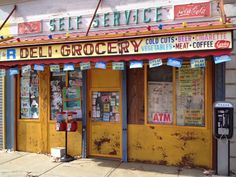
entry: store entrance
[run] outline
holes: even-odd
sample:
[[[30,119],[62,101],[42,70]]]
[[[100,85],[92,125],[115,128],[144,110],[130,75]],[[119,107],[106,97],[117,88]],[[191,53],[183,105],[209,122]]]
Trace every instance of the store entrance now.
[[[88,122],[89,134],[88,138],[89,146],[89,156],[105,157],[109,157],[121,159],[122,155],[121,146],[122,148],[122,109],[121,76],[122,78],[121,71],[117,71],[107,68],[106,70],[98,69],[93,69],[89,71],[88,76],[88,81],[89,90],[88,103],[89,107],[88,112]]]

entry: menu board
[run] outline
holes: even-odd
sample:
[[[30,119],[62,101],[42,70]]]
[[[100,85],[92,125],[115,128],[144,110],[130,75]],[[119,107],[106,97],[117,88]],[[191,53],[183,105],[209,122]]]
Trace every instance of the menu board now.
[[[177,125],[198,126],[203,126],[205,125],[204,114],[204,68],[196,68],[194,69],[190,68],[190,65],[183,65],[182,67],[176,70],[176,81],[177,103]]]
[[[21,98],[21,118],[38,118],[39,116],[39,79],[38,75],[36,71],[28,71],[30,72],[22,73],[21,76],[20,96]]]
[[[54,72],[52,73],[51,74],[50,88],[51,90],[51,119],[56,119],[56,116],[57,112],[62,112],[63,110],[62,92],[63,89],[66,85],[66,73],[64,72]]]
[[[120,118],[119,109],[119,92],[93,92],[92,95],[92,117],[93,121],[114,122],[119,122]]]
[[[150,82],[149,80],[148,85],[148,122],[150,123],[167,124],[171,124],[173,123],[172,110],[172,97],[173,87],[172,82]]]

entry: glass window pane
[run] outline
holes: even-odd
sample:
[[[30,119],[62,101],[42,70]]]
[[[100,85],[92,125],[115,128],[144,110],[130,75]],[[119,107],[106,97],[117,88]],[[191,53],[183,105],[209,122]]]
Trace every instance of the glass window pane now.
[[[54,72],[52,73],[51,74],[50,86],[51,100],[51,119],[56,119],[56,116],[57,112],[62,112],[63,110],[62,92],[63,89],[66,85],[66,73],[64,72]]]
[[[180,67],[182,68],[176,69],[176,81],[177,103],[177,108],[176,106],[177,112],[177,125],[188,126],[205,126],[204,105],[204,68],[200,68],[192,69],[189,64],[187,64]]]
[[[173,124],[173,113],[172,109],[173,105],[173,100],[172,96],[173,90],[172,76],[173,72],[172,71],[172,67],[166,66],[160,66],[160,67],[148,69],[148,119],[148,123],[159,124]]]
[[[30,71],[32,72],[23,73],[21,74],[20,83],[20,91],[21,109],[21,118],[31,118],[35,119],[39,118],[39,78],[37,72],[38,71]]]

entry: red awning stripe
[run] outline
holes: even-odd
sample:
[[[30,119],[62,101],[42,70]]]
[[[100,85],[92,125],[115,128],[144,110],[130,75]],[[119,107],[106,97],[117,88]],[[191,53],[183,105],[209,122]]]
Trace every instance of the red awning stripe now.
[[[134,55],[127,55],[107,56],[90,57],[78,58],[74,58],[58,59],[54,59],[34,60],[12,61],[4,62],[0,62],[0,67],[3,68],[7,68],[25,65],[42,64],[48,65],[53,64],[58,64],[75,63],[73,64],[84,62],[95,62],[102,61],[106,62],[119,61],[143,60],[150,60],[158,58],[164,59],[171,58],[185,58],[202,57],[213,56],[230,55],[231,51],[232,50],[226,49],[228,50],[219,50],[199,51],[183,52],[163,53],[148,54]]]

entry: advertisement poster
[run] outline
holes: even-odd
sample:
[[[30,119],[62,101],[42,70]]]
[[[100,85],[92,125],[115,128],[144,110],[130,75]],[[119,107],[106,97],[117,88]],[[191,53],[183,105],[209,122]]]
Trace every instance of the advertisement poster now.
[[[148,122],[150,123],[167,124],[171,124],[173,123],[172,110],[172,97],[173,87],[172,82],[148,82]]]
[[[92,99],[92,117],[94,121],[115,122],[118,122],[119,120],[119,92],[93,92]]]
[[[68,112],[76,112],[77,114],[72,117],[74,118],[82,118],[81,97],[81,90],[80,86],[79,88],[67,87],[69,88],[64,87],[63,90],[63,111]]]
[[[192,126],[190,125],[199,126],[204,126],[204,69],[202,68],[197,68],[193,69],[188,65],[182,65],[184,66],[176,71],[177,81],[176,79],[177,91],[177,124],[180,125],[187,125]]]
[[[78,88],[74,88],[68,87],[69,88],[64,87],[63,90],[63,98],[65,102],[67,99],[80,99],[81,97],[80,90],[82,89]]]

